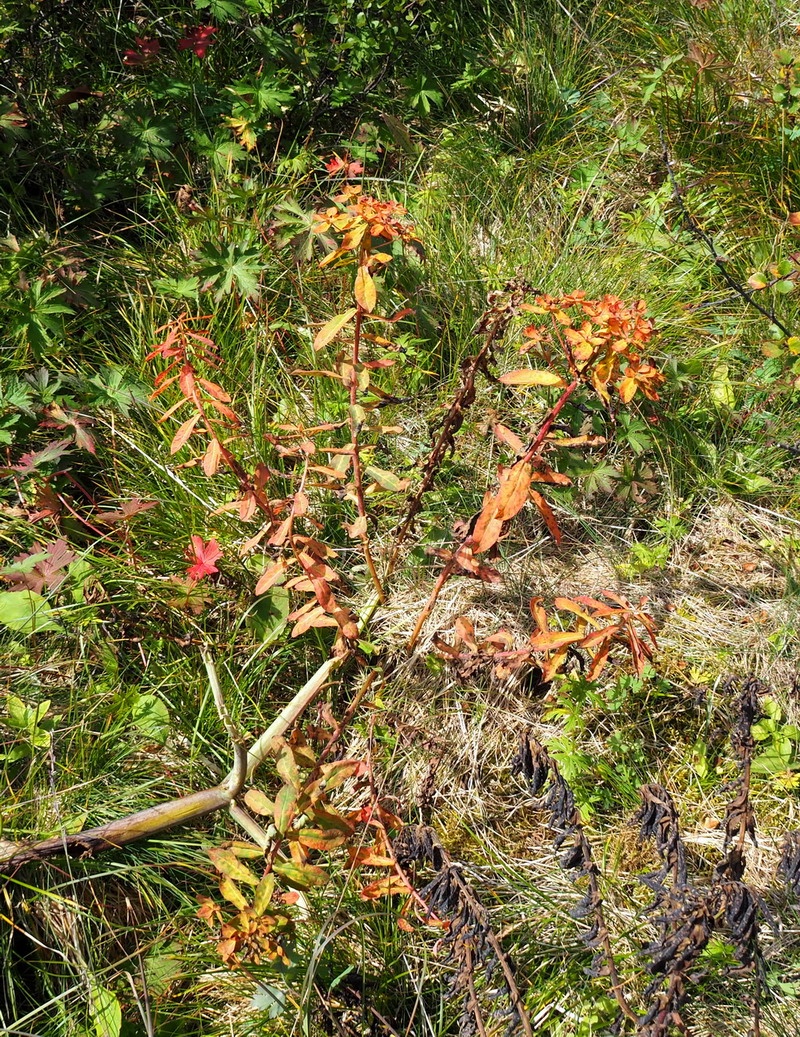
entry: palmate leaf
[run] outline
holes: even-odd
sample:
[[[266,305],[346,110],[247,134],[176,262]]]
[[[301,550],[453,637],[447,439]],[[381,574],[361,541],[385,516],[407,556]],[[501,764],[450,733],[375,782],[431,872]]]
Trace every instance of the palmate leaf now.
[[[265,267],[261,260],[259,248],[248,242],[241,243],[207,242],[195,253],[199,262],[197,270],[201,283],[201,290],[214,289],[214,298],[217,302],[235,290],[238,294],[250,297],[256,296],[260,291],[259,279]]]

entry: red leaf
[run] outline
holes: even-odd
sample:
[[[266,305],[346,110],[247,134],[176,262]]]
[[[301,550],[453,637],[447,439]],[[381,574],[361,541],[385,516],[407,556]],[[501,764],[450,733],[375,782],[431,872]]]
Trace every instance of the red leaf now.
[[[195,414],[181,425],[173,437],[170,447],[170,454],[173,455],[178,452],[190,437],[196,425],[200,419],[200,414]]]
[[[217,541],[213,538],[206,544],[199,535],[191,535],[191,547],[187,552],[187,557],[193,562],[186,570],[187,575],[191,580],[198,581],[209,575],[220,572],[214,563],[222,556],[222,551]]]
[[[182,39],[178,43],[178,50],[185,50],[190,49],[194,54],[200,58],[204,58],[209,45],[216,41],[211,37],[217,32],[217,28],[212,26],[199,26],[191,31]]]

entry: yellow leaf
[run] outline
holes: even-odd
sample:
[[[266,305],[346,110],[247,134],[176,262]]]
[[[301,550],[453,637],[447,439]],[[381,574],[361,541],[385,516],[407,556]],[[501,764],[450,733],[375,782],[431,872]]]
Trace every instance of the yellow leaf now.
[[[374,281],[366,265],[360,265],[355,280],[354,293],[356,301],[367,313],[371,313],[375,307],[377,299],[377,293]]]
[[[234,134],[240,143],[249,152],[255,148],[257,142],[256,135],[251,124],[248,120],[241,118],[230,117],[226,120],[233,130]]]
[[[508,372],[499,377],[499,381],[506,385],[519,386],[539,385],[544,386],[558,386],[563,387],[567,385],[562,377],[555,372],[544,370],[521,369]]]

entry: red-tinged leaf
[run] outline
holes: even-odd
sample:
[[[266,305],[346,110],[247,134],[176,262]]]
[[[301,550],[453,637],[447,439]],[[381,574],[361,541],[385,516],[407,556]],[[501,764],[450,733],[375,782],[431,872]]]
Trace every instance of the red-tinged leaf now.
[[[362,900],[376,900],[386,896],[390,896],[400,894],[407,894],[411,891],[407,882],[396,875],[389,875],[375,881],[366,886],[361,890],[359,895]]]
[[[264,850],[259,846],[251,842],[240,840],[232,840],[222,844],[227,848],[238,858],[257,859],[263,859],[264,855]]]
[[[504,384],[514,386],[553,386],[566,387],[567,384],[563,378],[555,372],[544,370],[521,369],[507,372],[499,377],[499,381]]]
[[[525,445],[523,441],[518,435],[508,428],[500,423],[493,424],[492,430],[495,436],[499,441],[513,450],[515,454],[519,455],[524,453]]]
[[[245,803],[253,812],[262,816],[274,816],[275,802],[267,797],[265,793],[258,789],[252,788],[247,790],[243,798]]]
[[[554,653],[547,659],[539,663],[542,672],[541,680],[545,683],[548,683],[561,673],[569,655],[568,645]]]
[[[199,378],[198,382],[210,396],[219,401],[225,403],[231,403],[231,397],[218,385],[205,379]]]
[[[351,308],[344,312],[334,317],[319,331],[314,340],[313,347],[316,351],[320,350],[333,340],[342,328],[352,320],[356,313],[356,308]]]
[[[346,780],[355,777],[360,777],[369,772],[367,762],[360,760],[349,760],[347,761],[339,761],[322,765],[321,772],[326,784],[326,790],[330,791],[340,785]]]
[[[324,886],[329,880],[328,874],[321,868],[314,865],[278,861],[273,866],[273,871],[292,887],[303,890]]]
[[[328,851],[343,845],[348,837],[344,833],[333,830],[307,829],[301,829],[298,834],[298,839],[304,847],[315,850],[324,851]]]
[[[4,474],[16,473],[21,476],[26,477],[36,472],[38,468],[48,463],[58,460],[62,456],[70,451],[72,444],[71,440],[65,439],[60,441],[54,441],[47,444],[41,449],[35,452],[30,452],[22,454],[17,462],[0,470]]]
[[[237,942],[235,938],[228,938],[217,942],[216,949],[218,954],[224,963],[226,963],[234,956],[236,948]]]
[[[297,789],[289,785],[284,785],[280,790],[276,797],[273,815],[276,830],[281,834],[285,834],[295,814],[295,807],[297,796]]]
[[[295,517],[301,517],[307,513],[309,506],[309,499],[303,490],[298,490],[295,494],[293,501],[293,505],[292,512]]]
[[[164,423],[177,411],[184,406],[188,404],[188,401],[184,399],[180,399],[174,404],[158,418],[158,424]]]
[[[397,363],[397,360],[393,358],[386,357],[366,362],[363,362],[362,366],[368,370],[381,369],[393,366]]]
[[[274,875],[270,872],[263,876],[256,887],[254,894],[252,908],[256,917],[260,917],[265,912],[271,901],[274,893],[275,885],[275,880]]]
[[[412,308],[403,308],[390,318],[373,316],[373,318],[381,321],[385,323],[394,323],[400,320],[406,316],[414,312]]]
[[[540,465],[539,470],[535,471],[532,476],[532,481],[545,483],[553,485],[558,485],[569,486],[573,484],[571,478],[564,474],[553,470],[546,465]]]
[[[463,642],[466,646],[474,651],[478,648],[475,640],[474,625],[470,620],[464,617],[458,617],[455,622],[455,632],[457,641]]]
[[[232,409],[225,404],[212,398],[208,402],[215,410],[232,423],[236,425],[240,423],[238,417]]]
[[[101,512],[93,516],[93,521],[109,525],[127,521],[135,515],[141,512],[153,508],[162,502],[156,501],[144,502],[137,498],[133,498],[129,501],[123,502],[118,510],[113,511]]]
[[[226,877],[221,880],[219,887],[221,895],[238,909],[243,910],[249,906],[248,900],[243,895],[238,887],[231,879]]]
[[[219,440],[214,436],[210,441],[203,457],[202,466],[206,476],[211,477],[217,473],[222,455],[222,449]]]
[[[548,628],[548,621],[545,609],[542,604],[543,598],[537,597],[530,600],[530,611],[539,631],[542,632],[547,632]]]
[[[608,660],[609,653],[611,648],[611,641],[607,641],[594,656],[586,676],[586,681],[593,681],[597,679],[605,666]]]
[[[176,432],[172,440],[170,447],[170,454],[173,455],[179,451],[191,436],[195,427],[200,419],[201,415],[195,414],[183,423]]]
[[[214,564],[222,555],[222,551],[217,541],[213,538],[206,543],[197,535],[191,535],[191,547],[187,552],[187,556],[192,563],[186,571],[187,576],[194,581],[198,581],[209,575],[219,572],[218,567]]]
[[[401,916],[397,918],[397,926],[401,931],[409,933],[413,933],[416,929],[414,927],[405,917]]]
[[[367,847],[352,847],[348,848],[348,854],[349,858],[348,863],[350,867],[368,866],[373,867],[393,867],[395,862],[392,857],[381,854],[373,847],[365,846]]]
[[[326,808],[316,804],[313,808],[312,815],[315,822],[320,828],[327,829],[334,829],[349,835],[353,833],[355,826],[353,822],[344,817],[332,808]]]
[[[532,500],[537,507],[549,531],[555,540],[557,544],[561,545],[561,532],[552,510],[549,504],[543,496],[537,491],[531,488],[529,492]]]
[[[589,608],[596,610],[607,610],[609,606],[595,598],[585,595],[581,595],[575,597],[574,601]]]
[[[277,583],[285,575],[287,568],[287,563],[284,558],[280,558],[279,560],[268,567],[259,579],[254,590],[255,595],[260,595],[264,593]]]
[[[353,523],[343,523],[344,527],[351,538],[356,539],[360,539],[366,534],[368,525],[367,515],[356,517]]]
[[[333,612],[333,616],[344,637],[352,641],[357,640],[360,634],[357,618],[351,609],[343,608],[339,608]]]
[[[179,387],[184,396],[189,399],[194,399],[196,396],[196,381],[194,371],[190,365],[187,364],[182,367],[179,378]]]
[[[258,878],[251,869],[242,863],[230,849],[222,847],[212,847],[207,850],[208,855],[216,869],[228,878],[255,886],[258,882]]]
[[[533,651],[547,651],[556,650],[570,644],[575,644],[582,641],[584,636],[582,633],[569,631],[549,631],[532,635],[530,639],[530,646]]]
[[[366,265],[363,264],[359,266],[355,281],[354,290],[354,294],[356,301],[361,308],[369,314],[374,310],[377,300],[377,293],[374,281]]]
[[[609,642],[621,631],[621,624],[612,624],[585,636],[582,640],[580,646],[588,650],[592,650],[599,645]]]
[[[317,606],[301,617],[293,627],[290,636],[295,637],[299,636],[303,633],[312,628],[322,628],[339,626],[335,618],[327,614],[321,606]]]
[[[597,626],[596,621],[576,602],[571,599],[563,597],[556,597],[554,600],[554,607],[559,610],[568,611],[576,615],[591,625]]]
[[[274,533],[269,537],[268,544],[272,546],[280,546],[284,544],[291,530],[293,519],[291,514],[281,522]]]

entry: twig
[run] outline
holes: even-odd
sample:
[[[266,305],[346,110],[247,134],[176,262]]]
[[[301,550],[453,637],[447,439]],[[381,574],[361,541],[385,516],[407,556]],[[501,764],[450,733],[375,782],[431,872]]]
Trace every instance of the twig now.
[[[776,317],[774,310],[769,310],[756,301],[752,296],[725,268],[726,258],[720,255],[710,235],[702,229],[689,212],[684,200],[674,172],[663,128],[659,125],[659,134],[662,147],[662,158],[668,174],[674,197],[686,224],[693,236],[707,247],[717,267],[728,286],[745,302],[766,317],[788,337],[792,337],[792,331]]]

